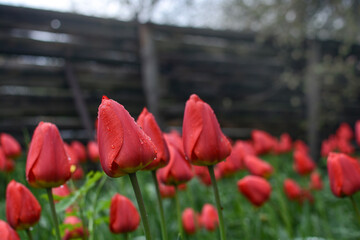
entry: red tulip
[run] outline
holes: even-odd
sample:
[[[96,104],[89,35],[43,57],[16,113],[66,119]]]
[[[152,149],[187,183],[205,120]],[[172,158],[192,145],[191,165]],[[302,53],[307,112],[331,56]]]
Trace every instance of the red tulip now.
[[[356,122],[355,127],[355,131],[356,141],[359,147],[360,145],[360,120],[359,120],[357,121]]]
[[[81,142],[77,141],[72,141],[71,143],[71,147],[75,152],[80,162],[86,162],[87,157],[86,153],[86,149],[84,145]]]
[[[207,167],[203,166],[199,166],[193,165],[193,167],[195,174],[200,180],[204,185],[209,186],[211,185],[211,180],[209,172]],[[223,162],[219,163],[220,164]]]
[[[209,204],[205,204],[202,209],[201,216],[201,225],[206,229],[209,231],[214,231],[217,227],[219,224],[218,214],[216,209],[213,205]]]
[[[258,207],[262,206],[269,198],[271,193],[271,185],[264,178],[256,176],[251,175],[245,177],[237,182],[238,190],[254,205]]]
[[[0,145],[3,149],[4,153],[5,154],[7,158],[11,158],[19,156],[21,153],[21,147],[17,140],[13,137],[10,135],[5,133],[1,133],[0,136]]]
[[[302,191],[301,187],[293,180],[291,179],[287,179],[284,181],[283,188],[285,193],[287,197],[291,200],[295,200],[299,201],[302,196]]]
[[[93,141],[89,141],[87,145],[87,149],[89,157],[92,162],[98,162],[99,160],[99,150],[97,142]]]
[[[63,238],[63,240],[76,239],[78,239],[84,236],[84,232],[81,220],[78,217],[74,216],[67,216],[64,221],[64,225],[70,225],[70,226],[65,228],[65,234]],[[85,231],[85,235],[88,235],[87,231],[86,233]]]
[[[183,211],[182,216],[182,224],[184,229],[187,234],[194,234],[197,230],[199,228],[198,217],[194,210],[191,208],[187,208]]]
[[[66,182],[71,177],[70,164],[64,148],[62,139],[58,130],[54,124],[44,122],[40,122],[34,132],[27,157],[26,168],[26,176],[27,180],[31,186],[36,187],[48,188],[60,186]]]
[[[245,166],[252,175],[260,176],[266,178],[270,176],[273,172],[273,167],[268,163],[255,156],[249,155],[247,156],[246,156],[244,161],[245,165]]]
[[[321,177],[318,172],[313,172],[310,177],[311,182],[310,183],[310,189],[315,190],[321,190],[323,188],[323,184],[321,178]]]
[[[292,149],[292,141],[290,135],[288,133],[284,133],[280,136],[280,140],[276,145],[275,152],[278,153],[286,153],[291,151]]]
[[[23,185],[13,180],[7,185],[6,196],[6,216],[7,220],[11,226],[15,229],[27,229],[35,224],[39,221],[41,213],[41,207],[37,200],[31,192]]]
[[[338,197],[348,196],[353,194],[360,190],[360,164],[356,159],[352,158],[345,154],[341,153],[330,153],[327,160],[327,166],[331,189],[334,195]]]
[[[252,136],[253,143],[256,154],[265,154],[269,152],[273,149],[276,144],[276,142],[275,138],[268,133],[264,131],[258,130],[253,130],[251,134]]]
[[[316,166],[315,165],[313,161],[307,153],[303,151],[296,150],[294,153],[294,168],[296,172],[300,175],[304,175],[308,174],[314,170]]]
[[[312,203],[314,202],[314,198],[310,191],[308,189],[304,189],[303,188],[302,193],[300,200],[300,203],[302,203],[306,201],[307,200],[310,202],[308,203]]]
[[[140,222],[140,218],[139,214],[137,210],[131,201],[126,197],[119,194],[115,194],[111,200],[110,213],[110,231],[113,233],[126,233],[134,231],[138,228]]]
[[[163,167],[168,163],[169,159],[169,151],[167,145],[165,141],[162,133],[153,115],[152,116],[145,107],[142,112],[139,116],[137,122],[137,123],[151,139],[152,143],[153,142],[157,149],[157,158],[151,163],[146,167],[142,170],[155,170],[159,168]]]
[[[351,140],[353,137],[353,132],[349,124],[347,123],[341,123],[338,129],[337,130],[336,134],[339,139],[347,140]]]
[[[327,140],[323,140],[322,144],[321,145],[321,156],[323,157],[327,157],[330,152],[334,150],[334,147],[333,149],[329,141]]]
[[[301,140],[296,140],[294,143],[294,147],[295,151],[301,151],[307,153],[309,152],[309,149],[307,145]]]
[[[84,174],[77,155],[74,149],[68,145],[69,144],[64,143],[64,148],[68,157],[71,167],[72,179],[77,180],[82,179]]]
[[[155,147],[151,140],[137,124],[124,107],[115,101],[111,100],[104,96],[98,112],[98,130],[97,134],[98,138],[99,152],[101,165],[106,174],[112,177],[119,177],[131,173],[133,173],[149,165],[156,157],[157,152]]]
[[[346,154],[350,154],[354,153],[355,150],[353,146],[351,145],[350,140],[348,140],[344,138],[339,138],[337,142],[337,146],[339,151]]]
[[[7,172],[12,172],[14,170],[15,164],[13,160],[12,159],[8,159],[5,155],[3,150],[1,146],[0,147],[0,171]]]
[[[6,240],[20,240],[20,238],[16,231],[11,228],[9,224],[2,220],[0,220],[0,233],[1,239]]]
[[[55,188],[52,188],[52,194],[58,197],[63,198],[69,196],[71,192],[68,186],[66,185],[68,184],[64,184],[60,186]],[[57,202],[55,199],[55,203]]]
[[[192,94],[186,103],[183,122],[183,143],[186,156],[194,165],[213,165],[223,160],[230,155],[231,149],[231,144],[222,132],[220,126],[214,113],[210,106],[199,98],[196,94]]]
[[[158,173],[160,181],[168,185],[178,185],[186,182],[192,179],[194,175],[193,170],[192,172],[192,167],[189,162],[185,158],[185,156],[183,151],[181,137],[176,132],[172,132],[172,133],[164,135],[165,139],[168,144],[169,151],[170,155],[170,160],[167,166],[159,169]]]

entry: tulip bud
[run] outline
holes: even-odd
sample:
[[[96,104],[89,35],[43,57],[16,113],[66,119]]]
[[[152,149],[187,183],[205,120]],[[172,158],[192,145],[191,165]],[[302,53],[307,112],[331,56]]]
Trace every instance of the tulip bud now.
[[[15,164],[13,160],[12,159],[8,159],[4,153],[4,152],[1,146],[0,147],[0,171],[7,172],[12,172],[14,170]]]
[[[295,152],[297,151],[301,151],[307,153],[309,152],[309,149],[307,145],[301,140],[296,140],[294,143],[294,148]]]
[[[193,209],[189,208],[187,208],[183,211],[182,216],[182,224],[184,229],[186,233],[190,235],[195,233],[199,227],[199,223],[197,222],[198,218],[196,214]]]
[[[330,186],[332,191],[335,196],[340,197],[353,195],[355,193],[360,190],[360,164],[356,159],[352,158],[345,154],[341,153],[333,153],[333,152],[328,155],[327,164],[328,174],[330,182]]]
[[[65,228],[65,234],[63,238],[63,240],[76,239],[78,239],[84,236],[85,235],[83,234],[88,235],[88,234],[86,231],[84,234],[83,226],[82,222],[81,221],[78,217],[74,216],[69,216],[65,218],[64,223],[66,225],[70,225],[70,226]]]
[[[192,179],[193,175],[192,167],[189,162],[185,158],[185,156],[183,151],[181,137],[176,132],[172,132],[172,133],[164,135],[165,139],[168,144],[169,151],[170,155],[170,159],[168,165],[158,170],[158,173],[160,181],[168,185],[178,185],[186,182]]]
[[[70,195],[71,192],[67,185],[68,184],[64,184],[60,186],[55,188],[52,188],[52,191],[53,195],[57,196],[58,197],[65,197],[69,195]]]
[[[310,177],[310,189],[315,190],[321,190],[323,188],[323,184],[321,178],[321,177],[318,172],[313,172]]]
[[[15,229],[27,229],[35,224],[39,221],[41,213],[41,207],[37,200],[31,192],[23,185],[13,180],[7,185],[6,196],[6,214],[7,220],[11,226]]]
[[[357,122],[356,120],[355,129],[355,133],[356,141],[359,147],[360,145],[360,120],[358,120]]]
[[[10,135],[5,133],[1,133],[0,136],[0,146],[3,148],[5,156],[8,158],[11,158],[19,156],[21,153],[21,147],[17,140],[13,137]]]
[[[209,231],[214,231],[217,227],[219,224],[218,214],[216,209],[213,205],[209,204],[205,204],[202,209],[201,214],[201,225],[206,229]]]
[[[86,162],[86,151],[85,147],[81,142],[77,141],[72,141],[71,143],[71,147],[75,152],[79,161],[83,163],[84,162]]]
[[[290,135],[288,133],[284,133],[280,136],[280,140],[276,146],[275,151],[277,153],[286,153],[291,151],[292,149],[292,141]]]
[[[252,175],[260,176],[266,178],[270,176],[273,172],[273,170],[272,166],[268,163],[255,156],[249,155],[247,157],[246,155],[244,162],[245,166]]]
[[[193,165],[193,167],[195,174],[200,180],[204,185],[209,186],[211,185],[211,178],[207,167],[203,166],[199,166]],[[222,162],[217,165],[218,168],[218,165],[224,163]]]
[[[59,186],[66,182],[71,176],[69,160],[64,148],[62,139],[58,130],[54,124],[44,122],[40,122],[34,132],[27,157],[26,168],[26,178],[30,185],[34,187],[49,188]]]
[[[64,142],[64,147],[65,151],[68,156],[69,161],[71,166],[70,170],[72,175],[72,179],[77,180],[82,179],[84,174],[77,155],[74,149],[69,145],[65,143]]]
[[[139,214],[137,210],[131,201],[126,197],[119,194],[115,194],[111,200],[110,213],[110,231],[113,233],[126,233],[134,231],[138,228],[140,222],[140,218]]]
[[[151,140],[137,124],[124,107],[115,101],[111,100],[104,96],[98,110],[98,128],[97,133],[100,159],[101,165],[106,174],[112,177],[119,177],[131,173],[133,173],[149,165],[156,157],[157,152],[155,147]]]
[[[353,137],[353,132],[349,124],[347,123],[341,123],[339,127],[336,132],[337,137],[340,139],[347,140],[351,140]]]
[[[290,179],[286,179],[283,185],[284,191],[287,197],[291,200],[295,200],[299,201],[302,196],[302,192],[301,188],[294,180]]]
[[[237,182],[238,190],[254,205],[258,207],[262,206],[269,198],[271,193],[271,185],[263,178],[257,176],[253,176],[251,175],[245,177]]]
[[[300,175],[304,175],[308,174],[314,170],[316,166],[315,165],[313,161],[308,154],[308,153],[301,150],[296,150],[294,153],[294,168],[296,172]]]
[[[2,220],[0,220],[0,233],[1,239],[6,240],[20,240],[20,238],[16,231],[15,230],[11,228],[9,224]]]
[[[94,162],[98,162],[99,160],[99,150],[97,142],[93,141],[89,141],[87,145],[87,147],[88,155],[91,161]]]
[[[186,103],[183,122],[183,142],[185,153],[190,162],[195,165],[213,165],[223,160],[230,155],[231,149],[231,144],[222,132],[220,126],[214,113],[210,106],[199,98],[197,95],[193,94]]]
[[[143,130],[151,139],[152,143],[153,142],[157,149],[157,156],[155,160],[142,170],[155,170],[159,168],[163,167],[168,163],[169,159],[169,151],[167,145],[165,141],[162,133],[153,115],[145,108],[144,108],[142,112],[139,116],[137,122],[137,123]]]
[[[264,131],[258,130],[253,130],[251,134],[255,151],[257,155],[261,154],[265,154],[269,152],[273,149],[276,144],[276,142],[275,138],[268,133]]]

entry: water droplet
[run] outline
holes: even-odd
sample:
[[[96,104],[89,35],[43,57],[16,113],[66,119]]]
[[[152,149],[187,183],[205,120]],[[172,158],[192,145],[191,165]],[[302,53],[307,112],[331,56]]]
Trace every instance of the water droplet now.
[[[110,148],[115,149],[115,146],[113,145],[110,146],[112,147]]]
[[[110,129],[111,128],[107,127],[107,130],[110,131]]]

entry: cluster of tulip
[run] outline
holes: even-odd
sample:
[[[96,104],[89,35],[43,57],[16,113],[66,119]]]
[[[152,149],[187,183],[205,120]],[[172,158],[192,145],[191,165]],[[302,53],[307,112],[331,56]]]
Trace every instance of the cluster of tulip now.
[[[85,227],[86,217],[82,212],[80,205],[73,201],[65,210],[66,214],[63,223],[68,227],[60,231],[55,204],[67,199],[78,191],[73,181],[83,179],[84,173],[82,166],[88,156],[94,162],[100,161],[102,169],[109,177],[116,178],[128,175],[137,200],[139,211],[130,199],[117,193],[112,196],[109,211],[109,230],[115,234],[122,234],[126,240],[129,233],[135,231],[142,221],[145,238],[153,239],[136,173],[140,170],[151,172],[156,192],[162,239],[169,239],[162,200],[164,198],[175,198],[178,229],[180,239],[185,239],[185,235],[195,234],[201,227],[211,232],[218,228],[222,240],[226,239],[226,229],[217,181],[234,176],[243,170],[251,173],[237,180],[238,191],[256,208],[262,207],[270,198],[274,187],[269,179],[280,169],[278,161],[272,163],[266,160],[265,154],[290,154],[293,150],[293,171],[303,177],[304,187],[292,178],[287,177],[282,181],[283,192],[288,199],[300,205],[314,202],[314,192],[323,189],[323,183],[320,175],[305,143],[299,140],[294,142],[287,133],[282,134],[279,140],[262,130],[252,130],[251,140],[238,140],[232,143],[222,132],[212,108],[194,93],[186,103],[183,122],[182,135],[176,131],[165,133],[161,131],[153,115],[145,107],[136,122],[122,105],[104,96],[98,110],[96,141],[89,142],[86,149],[82,143],[74,141],[70,144],[64,143],[56,126],[52,123],[40,122],[35,130],[28,150],[25,173],[28,184],[32,187],[46,189],[57,239],[96,239],[93,223]],[[354,152],[354,148],[351,144],[353,133],[350,126],[342,124],[335,135],[324,141],[322,147],[322,156],[328,157],[327,166],[331,190],[336,197],[350,196],[360,222],[360,217],[353,194],[360,190],[360,163],[348,155]],[[21,183],[10,180],[6,190],[6,222],[0,220],[0,236],[7,240],[20,238],[15,230],[25,230],[28,238],[32,239],[31,228],[40,220],[42,208],[35,196]],[[189,207],[182,211],[178,191],[187,189],[187,184],[195,175],[204,185],[213,187],[215,206],[203,201],[201,214]],[[14,158],[21,154],[21,148],[18,142],[8,134],[2,133],[0,137],[0,171],[7,172],[14,170]],[[289,237],[293,236],[292,227],[287,216],[282,215]],[[360,120],[356,126],[358,140],[360,144]],[[105,185],[105,177],[98,186]]]

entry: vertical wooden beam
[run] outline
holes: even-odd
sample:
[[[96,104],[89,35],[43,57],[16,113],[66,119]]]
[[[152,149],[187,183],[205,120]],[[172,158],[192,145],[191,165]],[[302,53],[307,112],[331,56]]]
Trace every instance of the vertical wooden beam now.
[[[86,130],[86,133],[89,140],[94,138],[93,129],[88,110],[79,85],[76,77],[75,77],[73,68],[71,63],[67,62],[65,64],[65,76],[68,83],[72,92],[72,93],[75,103],[76,108],[81,120],[83,126]]]
[[[161,127],[162,120],[159,115],[159,78],[158,65],[156,53],[155,45],[151,28],[150,24],[139,24],[139,37],[140,47],[141,67],[141,71],[143,87],[145,93],[146,101],[147,106],[149,110],[154,116]]]
[[[316,71],[316,67],[320,60],[320,47],[319,43],[312,39],[309,43],[307,51],[307,63],[305,77],[305,91],[306,103],[307,125],[307,140],[310,147],[310,153],[313,159],[317,160],[319,156],[320,147],[319,142],[319,138],[320,104],[320,93],[321,95],[320,87],[321,89],[319,76]]]

